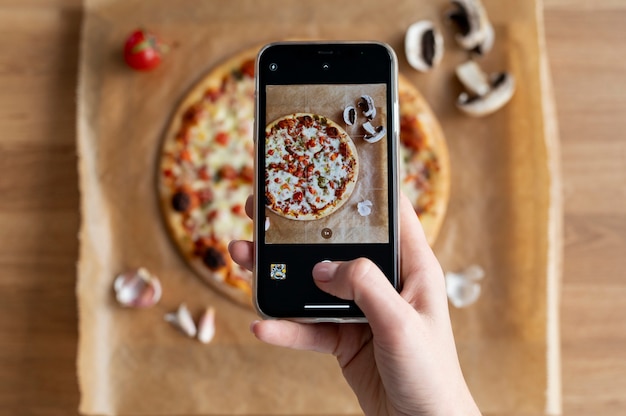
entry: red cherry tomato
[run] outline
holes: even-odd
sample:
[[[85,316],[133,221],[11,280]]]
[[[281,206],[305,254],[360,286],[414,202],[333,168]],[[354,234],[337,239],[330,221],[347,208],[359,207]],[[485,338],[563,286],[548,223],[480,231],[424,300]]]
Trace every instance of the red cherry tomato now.
[[[136,70],[148,71],[155,68],[160,64],[163,50],[162,46],[158,39],[152,34],[144,30],[140,30],[133,31],[127,39],[124,48],[124,58],[127,64],[132,68]]]

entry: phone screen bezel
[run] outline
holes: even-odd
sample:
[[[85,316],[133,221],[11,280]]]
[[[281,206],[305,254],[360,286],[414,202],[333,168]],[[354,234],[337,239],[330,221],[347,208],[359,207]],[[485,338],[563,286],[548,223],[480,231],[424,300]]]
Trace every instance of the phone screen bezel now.
[[[272,251],[276,259],[283,258],[297,263],[309,271],[315,263],[324,260],[344,261],[360,257],[370,258],[382,269],[391,283],[397,288],[399,283],[398,216],[398,127],[397,60],[393,51],[388,45],[375,42],[281,42],[268,45],[261,50],[257,58],[256,74],[255,167],[255,190],[254,211],[255,225],[254,303],[258,313],[265,318],[284,318],[316,322],[321,321],[364,321],[364,314],[354,303],[335,298],[319,290],[308,276],[299,276],[300,283],[290,285],[288,292],[284,283],[269,280],[259,271],[268,269],[267,252]],[[266,85],[303,85],[307,84],[385,84],[387,93],[387,121],[388,141],[387,156],[389,171],[388,180],[389,242],[382,244],[265,244],[264,137],[265,126],[270,120],[265,120],[266,108]],[[313,305],[328,305],[319,308]]]

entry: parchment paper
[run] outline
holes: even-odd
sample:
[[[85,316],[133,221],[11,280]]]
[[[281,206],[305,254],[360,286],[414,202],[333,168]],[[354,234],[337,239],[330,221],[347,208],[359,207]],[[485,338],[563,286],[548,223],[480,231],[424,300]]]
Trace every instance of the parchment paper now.
[[[383,1],[364,0],[268,1],[184,1],[86,0],[80,64],[78,138],[82,220],[77,288],[80,322],[78,368],[82,413],[150,415],[179,414],[359,414],[359,407],[331,357],[270,347],[255,341],[247,329],[255,314],[225,299],[203,284],[184,263],[169,239],[158,210],[155,176],[160,141],[172,112],[187,90],[216,63],[247,47],[284,38],[373,39],[388,42],[398,53],[401,72],[417,85],[438,115],[448,140],[452,169],[452,189],[447,218],[434,248],[445,270],[458,270],[475,263],[486,269],[481,299],[470,308],[451,311],[463,371],[484,414],[542,414],[546,409],[558,413],[561,392],[554,388],[558,367],[556,349],[554,280],[557,276],[558,208],[553,205],[557,198],[558,171],[554,170],[554,137],[545,136],[552,120],[544,119],[546,78],[538,22],[538,5],[532,1],[484,1],[497,33],[494,50],[480,63],[488,71],[508,69],[516,76],[519,87],[513,100],[502,111],[482,119],[467,118],[453,107],[461,88],[454,78],[453,68],[467,58],[456,46],[451,30],[442,27],[447,51],[439,69],[424,75],[410,69],[403,54],[403,36],[408,25],[424,18],[440,23],[446,1],[407,0]],[[112,299],[112,280],[119,271],[143,265],[162,278],[164,295],[155,308],[137,311],[119,308]],[[151,73],[133,73],[122,63],[121,50],[125,37],[138,26],[147,27],[171,42],[174,46],[160,67]],[[217,336],[208,347],[181,335],[163,321],[164,313],[175,309],[183,300],[196,315],[207,303],[217,308]]]

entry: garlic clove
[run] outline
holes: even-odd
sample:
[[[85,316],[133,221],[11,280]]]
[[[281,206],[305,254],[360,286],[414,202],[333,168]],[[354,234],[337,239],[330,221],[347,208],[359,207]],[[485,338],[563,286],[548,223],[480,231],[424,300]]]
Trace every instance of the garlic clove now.
[[[466,307],[476,302],[481,294],[481,286],[480,281],[484,276],[484,271],[479,265],[473,265],[460,272],[446,272],[445,275],[447,295],[450,301],[455,307],[460,308]]]
[[[200,342],[206,344],[210,343],[213,339],[215,335],[215,309],[212,307],[208,307],[205,311],[200,320],[198,324],[198,330],[197,337]]]
[[[141,268],[127,271],[118,275],[114,281],[114,290],[116,295],[116,299],[122,306],[129,307],[144,308],[153,306],[160,300],[162,293],[162,288],[159,279],[142,266]]]
[[[363,201],[358,203],[357,205],[357,209],[360,215],[363,216],[368,216],[371,214],[372,210],[373,203],[369,200],[365,200]]]
[[[177,310],[177,311],[166,314],[164,318],[168,322],[185,334],[189,337],[194,338],[197,333],[197,329],[190,312],[185,303],[182,303]]]

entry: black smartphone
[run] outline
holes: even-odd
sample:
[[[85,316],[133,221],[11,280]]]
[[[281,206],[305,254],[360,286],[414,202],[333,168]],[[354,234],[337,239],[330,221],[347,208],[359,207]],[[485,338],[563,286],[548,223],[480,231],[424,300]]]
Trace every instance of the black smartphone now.
[[[397,166],[398,126],[397,60],[394,52],[387,44],[373,42],[281,42],[265,46],[258,55],[256,73],[255,176],[254,210],[255,230],[254,298],[258,313],[265,318],[282,318],[313,322],[348,322],[366,321],[362,311],[352,302],[333,297],[317,288],[312,278],[312,267],[320,261],[344,261],[365,257],[373,261],[397,289],[399,278],[398,219],[398,171]]]

